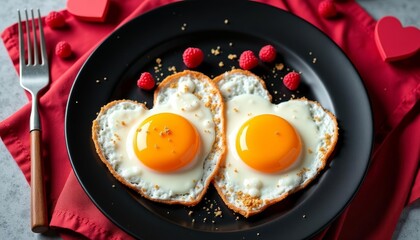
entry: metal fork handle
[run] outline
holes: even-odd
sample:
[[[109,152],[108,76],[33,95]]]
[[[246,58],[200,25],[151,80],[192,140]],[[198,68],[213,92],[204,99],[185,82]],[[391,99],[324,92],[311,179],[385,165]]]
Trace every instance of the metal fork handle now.
[[[37,130],[41,130],[40,117],[39,118],[38,103],[38,94],[32,94],[32,103],[31,107],[30,124],[30,131]]]
[[[39,233],[43,233],[47,231],[49,227],[48,221],[47,210],[45,187],[43,176],[44,175],[43,162],[41,149],[41,126],[39,116],[38,107],[38,103],[37,94],[32,94],[32,109],[30,119],[30,129],[31,163],[31,227],[33,232]]]

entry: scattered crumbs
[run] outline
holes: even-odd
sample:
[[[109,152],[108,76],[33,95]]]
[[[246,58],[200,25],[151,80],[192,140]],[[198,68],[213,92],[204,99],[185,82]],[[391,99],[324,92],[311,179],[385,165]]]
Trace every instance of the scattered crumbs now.
[[[218,67],[223,67],[224,65],[223,61],[220,61],[218,65],[220,66]]]
[[[279,71],[283,70],[284,68],[284,64],[282,63],[277,63],[276,65],[275,63],[275,68]]]
[[[213,219],[212,221],[213,225],[215,222]]]
[[[220,46],[218,46],[214,49],[212,47],[211,51],[211,55],[212,54],[216,56],[220,54],[221,53]]]
[[[273,87],[274,85],[274,83],[271,83],[270,86]]]
[[[184,23],[183,24],[181,27],[181,29],[182,31],[186,30],[187,25],[188,24]]]
[[[228,59],[233,60],[234,60],[238,57],[237,56],[236,54],[229,54],[228,57]]]
[[[190,222],[195,223],[195,219],[191,219],[193,220]]]
[[[222,211],[220,210],[216,211],[215,210],[214,215],[215,217],[219,217],[220,216],[221,218],[222,214]]]
[[[96,80],[96,83],[99,83],[100,81],[101,80]]]
[[[305,219],[306,218],[306,214],[303,214],[302,217],[303,218]]]
[[[159,66],[160,65],[162,61],[161,58],[156,58],[156,62]]]
[[[205,218],[204,217],[203,222],[206,222],[207,218]]]
[[[167,212],[168,216],[170,213],[168,210]]]
[[[224,24],[228,24],[229,22],[228,18],[227,20],[226,18],[224,21]]]
[[[232,47],[233,45],[233,43],[231,42],[229,42],[229,46]]]
[[[112,184],[112,188],[115,188],[115,184]]]
[[[239,216],[238,215],[235,219],[235,220],[239,220]]]
[[[317,60],[317,58],[313,58],[312,63],[314,63],[315,64]]]
[[[276,90],[275,89],[274,94],[278,94],[278,91]]]
[[[177,71],[175,66],[170,66],[169,68],[168,66],[168,71],[171,72],[176,73]]]
[[[290,70],[290,68],[285,69],[289,72]]]
[[[106,81],[107,79],[107,77],[105,77],[102,79]]]
[[[78,102],[76,99],[75,103],[77,104]]]
[[[310,55],[314,54],[310,51],[309,54]]]
[[[189,211],[188,214],[190,216],[192,216],[193,212],[194,211]]]
[[[259,232],[255,235],[260,236],[260,233]]]

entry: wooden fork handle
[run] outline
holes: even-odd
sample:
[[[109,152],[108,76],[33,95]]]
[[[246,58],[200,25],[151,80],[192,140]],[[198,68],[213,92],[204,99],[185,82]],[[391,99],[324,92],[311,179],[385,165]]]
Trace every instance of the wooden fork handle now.
[[[41,130],[33,130],[30,132],[31,154],[31,227],[33,232],[40,233],[46,232],[48,229],[48,219],[47,210],[45,189],[45,185],[43,179],[43,167],[41,155]]]

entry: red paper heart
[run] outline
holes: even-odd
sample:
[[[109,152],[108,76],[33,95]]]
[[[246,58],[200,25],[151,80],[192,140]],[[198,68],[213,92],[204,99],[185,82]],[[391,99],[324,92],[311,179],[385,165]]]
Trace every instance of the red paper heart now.
[[[80,19],[85,21],[104,22],[107,14],[110,2],[110,0],[68,0],[67,3],[67,9],[71,14]]]
[[[375,38],[376,44],[383,60],[388,62],[403,59],[413,55],[420,49],[420,30],[415,27],[406,27],[404,28],[398,19],[391,16],[387,16],[380,19],[377,23],[375,29]]]

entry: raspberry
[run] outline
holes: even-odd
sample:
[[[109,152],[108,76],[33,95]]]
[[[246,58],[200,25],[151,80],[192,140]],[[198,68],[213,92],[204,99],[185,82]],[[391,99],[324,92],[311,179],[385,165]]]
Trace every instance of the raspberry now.
[[[55,11],[51,11],[45,18],[45,20],[46,24],[52,28],[60,28],[66,25],[66,23],[65,19],[61,13]]]
[[[320,3],[318,6],[318,13],[325,18],[332,18],[336,16],[337,16],[337,12],[335,4],[332,0],[325,0],[321,2]]]
[[[58,42],[55,48],[55,54],[61,58],[66,58],[71,56],[72,55],[72,51],[71,47],[69,43],[65,41],[62,41]]]
[[[283,81],[284,85],[290,90],[296,90],[298,87],[300,83],[300,74],[295,72],[290,72],[284,76]]]
[[[198,48],[190,47],[186,49],[183,54],[183,60],[185,65],[189,68],[195,68],[199,66],[202,62],[204,58],[204,54],[202,50]]]
[[[137,85],[140,89],[149,90],[153,89],[155,85],[155,80],[153,76],[148,72],[143,72],[140,76],[140,77],[137,82]]]
[[[258,59],[255,55],[251,50],[245,50],[240,56],[239,61],[239,65],[242,69],[247,70],[249,70],[257,66],[258,64]]]
[[[275,60],[276,56],[276,49],[271,45],[267,45],[263,47],[262,47],[259,52],[259,57],[262,62],[273,62]]]

